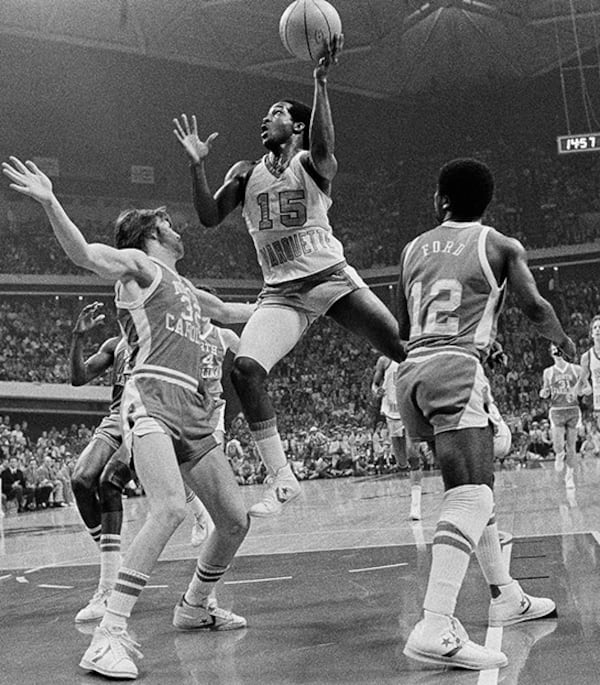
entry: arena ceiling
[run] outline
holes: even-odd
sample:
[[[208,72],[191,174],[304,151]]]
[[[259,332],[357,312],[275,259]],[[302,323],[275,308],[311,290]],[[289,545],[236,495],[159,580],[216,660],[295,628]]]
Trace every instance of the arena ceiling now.
[[[560,62],[579,68],[578,55],[592,68],[598,65],[600,38],[600,0],[333,0],[343,22],[346,44],[344,54],[329,87],[374,98],[386,99],[448,87],[530,78],[555,69]],[[2,0],[0,7],[0,33],[123,52],[296,82],[310,84],[310,66],[287,55],[278,38],[278,19],[290,0]]]

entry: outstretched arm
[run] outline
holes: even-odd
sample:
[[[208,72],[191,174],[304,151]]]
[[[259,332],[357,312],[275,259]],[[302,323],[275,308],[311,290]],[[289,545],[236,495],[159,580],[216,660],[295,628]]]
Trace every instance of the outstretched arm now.
[[[319,176],[328,181],[332,180],[337,172],[337,161],[334,155],[335,135],[332,114],[327,89],[327,78],[330,67],[338,62],[338,55],[343,46],[343,34],[333,36],[332,42],[327,43],[325,55],[320,59],[314,71],[314,87],[313,108],[310,126],[310,162]]]
[[[534,279],[528,267],[525,250],[519,241],[504,237],[502,248],[507,259],[507,279],[509,287],[518,293],[518,304],[525,315],[534,325],[540,334],[556,344],[563,352],[567,359],[573,359],[576,353],[575,345],[565,332],[551,304],[540,294]]]
[[[152,281],[156,267],[142,251],[130,249],[119,250],[113,247],[99,243],[88,243],[78,228],[70,219],[54,194],[50,179],[31,161],[21,162],[17,157],[10,157],[11,164],[2,162],[3,173],[12,181],[10,188],[39,202],[47,215],[56,237],[67,256],[77,265],[93,272],[102,277],[113,281],[135,279],[142,286],[148,286]]]
[[[218,321],[223,324],[245,323],[250,317],[256,308],[256,304],[234,303],[228,303],[224,302],[218,297],[206,291],[194,288],[194,290],[199,300],[201,306],[203,310],[203,314],[210,318]]]
[[[70,353],[71,384],[75,386],[84,385],[100,375],[106,370],[111,367],[114,361],[114,351],[119,338],[115,337],[106,340],[94,354],[85,360],[83,354],[83,340],[86,334],[93,329],[103,324],[105,316],[99,312],[103,305],[98,301],[84,307],[76,320],[72,334]]]
[[[214,131],[204,142],[199,138],[196,115],[192,115],[190,123],[186,114],[182,114],[180,120],[176,118],[173,121],[175,127],[173,131],[175,136],[188,156],[192,178],[193,202],[200,222],[205,226],[216,226],[243,201],[243,169],[237,169],[238,165],[234,166],[227,175],[224,183],[213,196],[208,183],[205,166],[205,161],[218,134]]]

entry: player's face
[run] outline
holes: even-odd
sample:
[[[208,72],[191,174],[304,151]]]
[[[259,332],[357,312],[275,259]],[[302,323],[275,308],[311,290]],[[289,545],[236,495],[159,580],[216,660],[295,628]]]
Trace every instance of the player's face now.
[[[600,339],[600,320],[598,320],[593,322],[591,329],[591,333],[592,337],[595,341]]]
[[[551,345],[550,348],[550,353],[554,360],[562,358],[562,354],[556,345]]]
[[[162,217],[158,217],[156,222],[157,234],[160,242],[172,250],[177,259],[183,258],[184,253],[184,247],[180,234],[172,228],[171,222],[169,219]]]
[[[270,150],[275,149],[282,144],[288,141],[294,133],[293,121],[289,111],[290,104],[282,101],[272,105],[267,114],[262,120],[261,129],[261,138],[264,146]]]

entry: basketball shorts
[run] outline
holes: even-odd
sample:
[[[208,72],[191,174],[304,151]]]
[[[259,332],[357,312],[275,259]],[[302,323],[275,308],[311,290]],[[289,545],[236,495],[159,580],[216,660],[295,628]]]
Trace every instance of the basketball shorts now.
[[[115,450],[119,448],[122,442],[122,435],[120,414],[112,413],[102,419],[101,423],[97,427],[94,432],[92,439],[98,439],[102,440],[112,447]]]
[[[572,406],[574,407],[551,407],[549,411],[549,419],[552,427],[576,428],[581,420],[581,413],[579,407]]]
[[[325,276],[321,280],[317,278],[308,278],[272,286],[265,284],[258,297],[257,307],[273,306],[288,307],[303,313],[308,317],[310,323],[326,313],[337,300],[358,289],[368,287],[352,266],[344,265],[338,270]]]
[[[399,438],[404,436],[404,426],[402,420],[403,419],[386,416],[385,415],[389,438]]]
[[[488,426],[491,420],[488,408],[491,402],[491,394],[489,384],[479,360],[467,352],[455,351],[444,351],[436,352],[432,350],[430,354],[410,356],[399,366],[396,376],[396,385],[398,404],[407,434],[411,440],[430,441],[432,437],[442,432],[472,428],[482,428]]]
[[[222,400],[216,401],[210,397],[175,384],[151,378],[132,376],[128,380],[125,386],[121,403],[123,419],[123,436],[127,447],[131,449],[134,436],[141,437],[154,433],[161,433],[169,436],[172,440],[178,462],[182,463],[201,458],[219,444],[213,434],[216,429],[219,417],[219,408],[223,404]]]

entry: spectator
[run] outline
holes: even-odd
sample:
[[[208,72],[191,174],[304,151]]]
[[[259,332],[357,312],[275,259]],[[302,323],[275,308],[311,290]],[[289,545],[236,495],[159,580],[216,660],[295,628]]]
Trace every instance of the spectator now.
[[[8,501],[15,500],[17,504],[17,509],[18,513],[24,512],[32,502],[33,492],[32,488],[28,486],[18,458],[14,456],[9,458],[8,465],[0,474],[2,485],[2,500],[4,505]]]

